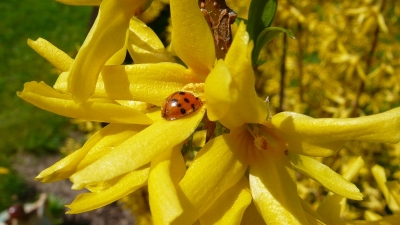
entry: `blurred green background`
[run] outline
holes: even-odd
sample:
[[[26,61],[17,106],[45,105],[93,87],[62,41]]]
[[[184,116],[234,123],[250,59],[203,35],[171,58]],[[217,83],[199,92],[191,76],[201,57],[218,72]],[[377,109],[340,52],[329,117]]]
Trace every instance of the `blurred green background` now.
[[[25,102],[16,96],[16,91],[22,91],[24,83],[32,80],[45,82],[51,85],[56,80],[58,73],[53,66],[41,57],[27,45],[27,38],[35,40],[40,37],[47,40],[71,56],[74,57],[88,30],[92,7],[82,6],[81,7],[64,5],[52,0],[39,1],[35,0],[25,0],[21,1],[0,1],[0,10],[1,14],[0,25],[0,97],[1,101],[0,114],[0,166],[10,169],[14,155],[21,151],[27,151],[38,155],[50,152],[58,152],[62,142],[67,135],[71,126],[68,119],[37,108]],[[6,175],[0,175],[0,212],[10,203],[12,195],[20,195],[24,190],[24,182],[12,171]]]

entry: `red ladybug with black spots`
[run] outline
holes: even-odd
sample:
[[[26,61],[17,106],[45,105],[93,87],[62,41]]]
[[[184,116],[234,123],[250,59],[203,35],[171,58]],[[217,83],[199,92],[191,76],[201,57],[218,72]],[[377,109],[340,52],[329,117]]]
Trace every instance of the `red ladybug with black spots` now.
[[[190,114],[190,113],[194,112],[199,109],[202,105],[203,104],[201,100],[196,96],[189,92],[179,91],[171,94],[164,102],[161,109],[161,115],[164,119],[169,120],[174,120]]]

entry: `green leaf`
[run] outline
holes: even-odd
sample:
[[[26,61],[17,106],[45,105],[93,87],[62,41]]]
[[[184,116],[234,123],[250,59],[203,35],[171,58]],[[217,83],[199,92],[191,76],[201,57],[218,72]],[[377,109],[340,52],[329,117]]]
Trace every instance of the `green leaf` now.
[[[246,26],[248,24],[248,20],[244,18],[238,17],[237,17],[235,21],[235,23],[239,26],[241,22],[242,20]]]
[[[276,27],[268,27],[263,30],[259,35],[255,44],[255,48],[253,50],[252,55],[252,59],[253,65],[257,64],[259,55],[261,51],[262,48],[269,42],[282,32],[284,32],[289,35],[289,37],[295,39],[294,35],[291,31],[284,28]]]
[[[260,33],[263,29],[270,26],[273,20],[277,7],[277,0],[252,0],[250,4],[249,12],[248,17],[248,23],[247,30],[250,36],[251,41],[252,40],[256,40]]]

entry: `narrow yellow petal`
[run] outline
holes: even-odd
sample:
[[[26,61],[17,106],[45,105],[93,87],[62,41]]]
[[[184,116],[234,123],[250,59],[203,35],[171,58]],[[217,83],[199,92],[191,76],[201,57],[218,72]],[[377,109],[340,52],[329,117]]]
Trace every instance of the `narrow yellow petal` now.
[[[127,51],[128,41],[128,32],[126,32],[125,43],[124,41],[124,46],[116,52],[106,61],[105,65],[121,65],[125,60]]]
[[[39,83],[35,82],[29,82],[24,84],[24,91],[16,93],[18,96],[28,102],[42,109],[67,117],[93,121],[113,123],[140,124],[150,124],[154,122],[143,113],[138,110],[120,105],[110,100],[104,99],[93,99],[84,103],[78,103],[72,100],[71,96],[59,92],[48,86],[42,82]]]
[[[129,34],[128,44],[128,50],[135,64],[142,63],[150,63],[169,62],[173,62],[173,59],[166,50],[162,42],[161,41],[151,28],[150,28],[144,23],[137,18],[133,17],[130,22],[128,36]]]
[[[400,141],[400,134],[399,130],[400,124],[400,107],[381,113],[374,115],[356,118],[334,119],[330,118],[316,119],[300,114],[292,112],[285,112],[277,114],[271,118],[271,126],[277,129],[282,133],[281,137],[287,144],[288,150],[299,154],[323,157],[329,156],[333,154],[348,140],[356,140],[374,142],[395,143]]]
[[[325,223],[320,220],[319,220],[316,218],[311,214],[306,211],[305,214],[309,225],[326,225],[326,223]]]
[[[391,215],[389,216],[384,216],[381,220],[375,221],[357,220],[346,221],[342,221],[334,225],[393,225],[398,224],[398,222],[400,219],[400,215]]]
[[[197,1],[177,0],[170,0],[170,4],[172,25],[172,36],[174,49],[177,54],[188,67],[200,74],[207,75],[212,68],[215,62],[215,51],[213,37],[204,16],[199,9]]]
[[[96,209],[102,207],[115,201],[135,191],[146,184],[147,182],[149,171],[149,167],[139,170],[130,172],[121,178],[116,184],[101,192],[93,193],[86,193],[78,195],[76,199],[69,205],[65,205],[71,210],[66,213],[68,214],[75,214],[84,212]]]
[[[301,225],[308,224],[306,217],[301,205],[297,191],[295,176],[290,162],[282,151],[278,151],[269,149],[259,153],[258,162],[251,165],[250,168],[250,187],[255,205],[267,224],[303,224]]]
[[[240,224],[245,210],[252,200],[252,197],[249,188],[249,182],[244,176],[237,184],[230,188],[226,190],[200,218],[201,225],[224,225],[228,224],[231,225]]]
[[[241,145],[238,142],[238,135],[226,134],[213,139],[206,144],[196,156],[195,160],[190,166],[180,183],[182,194],[182,206],[185,211],[173,224],[191,224],[199,218],[213,203],[223,192],[234,185],[243,177],[248,165],[245,160],[244,151],[240,149]]]
[[[364,215],[365,219],[368,221],[378,221],[382,219],[383,217],[377,213],[374,212],[370,210],[365,210]]]
[[[361,156],[360,156],[356,158],[342,175],[345,179],[350,181],[351,180],[355,178],[359,174],[360,170],[364,167],[365,163]]]
[[[340,175],[327,166],[308,156],[304,156],[289,152],[289,157],[292,164],[297,170],[315,180],[333,192],[344,197],[355,200],[362,200],[363,195],[362,195],[357,187],[352,183],[345,179]]]
[[[156,64],[140,64],[120,66],[105,66],[97,82],[95,91],[92,97],[108,98],[118,100],[132,100],[145,102],[160,106],[169,95],[174,92],[182,89],[186,84],[190,83],[203,82],[194,74],[181,65],[173,63],[158,63]],[[62,73],[54,86],[54,88],[62,92],[67,92],[68,77],[71,75],[67,73]]]
[[[56,47],[46,40],[41,38],[39,38],[35,41],[28,39],[28,45],[40,55],[48,61],[54,66],[62,72],[69,71],[74,61],[71,57],[70,57],[64,52]]]
[[[301,198],[300,197],[300,202],[302,207],[304,211],[308,221],[310,225],[323,225],[327,224],[325,220],[311,208],[311,207],[306,201]]]
[[[109,129],[108,127],[118,127],[111,131],[113,132],[108,131],[104,131],[103,137],[99,142],[95,144],[80,162],[77,167],[77,171],[82,169],[101,158],[107,154],[120,144],[132,137],[147,127],[143,125],[119,124],[110,124],[103,128],[100,132],[106,128]]]
[[[326,198],[324,200],[319,206],[316,211],[323,219],[329,223],[327,224],[336,224],[340,221],[345,210],[347,205],[347,199],[339,195],[333,194],[335,195],[330,195]]]
[[[399,206],[400,204],[400,186],[398,181],[396,180],[394,181],[390,181],[386,182],[386,185],[388,189],[394,200]]]
[[[344,197],[336,194],[330,193],[319,205],[316,212],[323,218],[323,220],[329,224],[335,224],[342,220],[343,214],[347,206],[347,199]],[[348,170],[344,173],[343,177],[349,180],[353,179],[364,165],[364,161],[359,157],[350,165]]]
[[[400,212],[400,208],[399,206],[390,192],[387,186],[386,185],[387,180],[385,170],[382,166],[378,165],[374,165],[371,170],[372,174],[384,196],[390,210],[394,212]]]
[[[207,102],[207,116],[211,121],[215,121],[220,119],[226,115],[229,111],[232,103],[237,97],[236,89],[232,87],[232,77],[228,69],[223,60],[219,60],[211,71],[206,80],[204,86],[205,94]]]
[[[93,94],[97,79],[103,66],[104,66],[108,59],[123,47],[125,42],[126,33],[128,29],[130,20],[138,11],[142,11],[142,8],[147,1],[148,0],[102,0],[97,18],[79,52],[71,69],[71,76],[69,76],[69,89],[74,100],[82,102],[87,100]]]
[[[151,162],[151,169],[148,182],[150,208],[152,213],[153,224],[170,224],[175,218],[181,214],[183,210],[180,204],[176,188],[180,179],[182,178],[186,170],[186,166],[180,151],[182,146],[181,144],[157,157]]]
[[[87,185],[111,179],[122,174],[132,171],[146,164],[164,151],[173,147],[182,142],[192,134],[203,117],[205,112],[205,108],[201,108],[201,109],[185,117],[172,121],[168,121],[163,119],[156,122],[142,131],[119,145],[112,151],[87,167],[71,176],[71,179],[77,188],[82,188]]]
[[[83,147],[62,159],[50,167],[42,171],[35,179],[44,182],[53,182],[68,178],[71,175],[76,172],[78,164],[87,156],[89,151],[96,151],[101,148],[111,148],[115,143],[127,138],[127,135],[133,135],[139,126],[135,125],[110,124],[95,134],[87,141]]]
[[[207,130],[199,130],[201,131],[196,131],[193,135],[193,145],[196,147],[203,147],[206,143],[207,139],[206,141],[207,135]]]
[[[234,39],[232,45],[227,54],[225,61],[225,63],[231,75],[233,84],[230,86],[234,101],[226,115],[219,120],[224,126],[231,129],[242,125],[246,123],[262,123],[267,119],[268,111],[266,103],[264,102],[258,97],[254,87],[255,83],[254,73],[253,71],[251,59],[251,52],[253,47],[252,43],[249,45],[249,36],[246,30],[246,26],[242,23],[239,27]],[[212,110],[216,109],[209,109]]]

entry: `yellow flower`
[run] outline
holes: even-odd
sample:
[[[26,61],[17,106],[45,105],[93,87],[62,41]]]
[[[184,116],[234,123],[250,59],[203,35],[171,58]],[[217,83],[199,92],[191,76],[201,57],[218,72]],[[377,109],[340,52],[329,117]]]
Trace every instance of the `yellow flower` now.
[[[129,29],[125,27],[126,18],[116,18],[114,22],[111,16],[119,14],[121,9],[128,16],[133,7],[126,7],[127,2],[105,1],[101,3],[100,10],[103,10],[75,60],[70,59],[67,55],[43,39],[35,41],[28,40],[28,44],[54,65],[62,72],[53,89],[42,82],[27,82],[23,91],[18,93],[21,98],[41,108],[68,117],[111,123],[89,139],[83,147],[55,164],[38,175],[37,179],[47,183],[68,178],[73,181],[75,189],[88,188],[92,193],[80,195],[70,206],[70,214],[91,210],[108,204],[134,191],[147,183],[151,165],[170,159],[183,161],[180,151],[184,140],[192,134],[204,116],[205,107],[179,120],[171,121],[161,119],[160,109],[151,105],[161,106],[167,96],[178,90],[189,90],[197,93],[201,98],[204,80],[215,62],[215,55],[212,36],[204,19],[195,2],[187,9],[188,4],[183,0],[171,2],[174,45],[175,51],[188,68],[176,63],[166,62],[171,60],[155,35],[139,21],[133,18],[130,22]],[[120,53],[117,48],[127,49],[139,59],[143,60],[141,64],[121,66]],[[125,44],[118,45],[112,36],[124,33],[128,32]],[[176,173],[164,178],[173,182],[179,180],[183,173]],[[187,33],[187,28],[195,25],[199,28]],[[103,14],[112,26],[101,19]],[[183,20],[187,13],[192,16]],[[140,40],[144,41],[148,45],[141,44]],[[144,61],[159,62],[150,64]]]
[[[238,223],[250,224],[249,220],[240,221],[247,206],[253,200],[258,212],[267,224],[305,224],[323,220],[302,202],[297,193],[293,168],[315,179],[333,192],[350,199],[361,200],[362,196],[357,187],[327,167],[308,156],[324,157],[332,155],[348,140],[358,140],[374,142],[389,142],[394,143],[400,141],[398,130],[400,126],[400,108],[372,116],[350,119],[314,119],[304,115],[287,112],[279,113],[267,121],[266,115],[267,107],[257,96],[254,89],[254,76],[249,56],[252,46],[243,25],[238,30],[234,40],[225,60],[218,61],[207,78],[205,84],[205,95],[207,103],[207,115],[210,120],[218,120],[221,124],[230,129],[230,133],[219,136],[208,142],[199,152],[179,184],[177,189],[171,185],[170,191],[165,187],[160,188],[161,183],[153,184],[149,183],[150,192],[163,194],[150,196],[150,205],[152,209],[160,209],[152,216],[161,224],[190,224],[199,219],[202,224],[240,224]],[[172,200],[162,196],[170,196],[176,192],[176,197]],[[171,214],[178,215],[174,220]],[[166,204],[169,210],[165,211]],[[256,215],[257,211],[250,214]]]
[[[309,156],[323,157],[330,156],[348,140],[394,143],[400,141],[400,107],[377,115],[351,119],[315,119],[296,113],[284,112],[268,118],[268,105],[257,97],[254,87],[255,80],[250,56],[253,47],[244,24],[240,25],[225,59],[215,62],[215,52],[211,33],[195,1],[171,0],[172,44],[174,50],[187,67],[174,62],[156,42],[154,35],[135,19],[130,20],[129,29],[126,21],[129,16],[133,16],[131,9],[127,9],[128,0],[119,3],[104,0],[101,7],[107,15],[126,15],[122,18],[107,17],[113,26],[101,22],[101,13],[95,25],[96,29],[90,33],[75,61],[43,41],[29,42],[62,72],[53,89],[43,83],[29,82],[18,96],[41,108],[70,117],[111,123],[89,139],[84,146],[38,175],[37,179],[47,182],[70,178],[75,189],[87,188],[92,192],[79,195],[71,205],[69,213],[78,213],[101,207],[125,196],[143,186],[148,185],[150,205],[155,224],[191,224],[199,220],[204,224],[253,224],[250,220],[272,224],[307,224],[324,220],[298,197],[294,169],[313,178],[335,193],[350,199],[361,200],[362,196],[357,187]],[[206,108],[208,119],[218,122],[231,130],[207,142],[186,171],[185,163],[180,151],[184,141],[193,133],[205,114]],[[161,119],[159,108],[145,107],[149,105],[161,106],[168,95],[180,89],[196,92],[205,103],[199,110],[185,117],[172,121]],[[130,49],[130,54],[137,54],[138,59],[148,56],[141,64],[121,65],[118,49]],[[139,43],[149,37],[150,47]],[[114,33],[118,39],[115,44],[112,37]],[[157,63],[144,63],[154,59]]]

